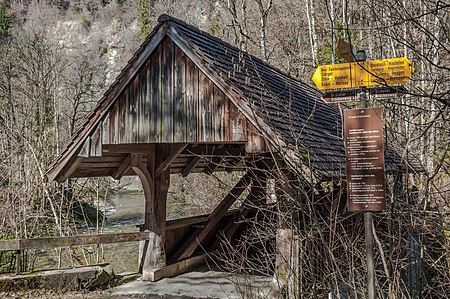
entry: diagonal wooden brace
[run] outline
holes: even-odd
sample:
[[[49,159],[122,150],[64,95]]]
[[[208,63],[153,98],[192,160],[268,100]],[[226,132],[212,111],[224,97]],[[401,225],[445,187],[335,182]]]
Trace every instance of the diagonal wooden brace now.
[[[131,167],[131,154],[130,154],[126,156],[126,157],[122,162],[117,169],[113,174],[112,177],[117,180],[119,179],[128,172]]]
[[[189,238],[180,248],[174,255],[171,259],[171,262],[176,262],[181,260],[187,258],[191,257],[194,252],[202,242],[220,221],[228,210],[247,187],[250,184],[251,180],[248,174],[245,174],[236,184],[233,188],[225,197],[221,202],[210,215],[209,220],[205,227],[199,230],[192,234]]]
[[[189,144],[180,144],[182,145],[175,146],[175,147],[171,149],[170,154],[167,159],[164,160],[157,168],[155,177],[156,177],[160,176],[162,172],[166,170],[178,156],[188,145]]]

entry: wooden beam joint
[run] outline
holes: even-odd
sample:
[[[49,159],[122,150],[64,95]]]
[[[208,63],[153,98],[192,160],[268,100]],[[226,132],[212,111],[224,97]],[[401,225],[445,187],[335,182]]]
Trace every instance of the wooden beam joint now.
[[[191,173],[191,172],[203,158],[201,156],[197,156],[193,158],[192,159],[184,169],[181,173],[183,177],[185,177]]]
[[[63,182],[73,175],[74,173],[78,168],[81,164],[84,158],[85,157],[79,156],[77,156],[74,160],[70,161],[72,162],[71,164],[69,160],[69,163],[63,169],[60,173],[58,177],[57,175],[56,181],[60,183]]]
[[[209,175],[211,175],[219,166],[222,160],[222,157],[214,157],[211,161],[207,166],[204,172]]]
[[[131,159],[131,154],[130,154],[125,157],[125,158],[114,173],[113,173],[112,177],[117,180],[119,179],[128,172],[131,168],[131,163],[132,157]]]
[[[164,160],[157,168],[155,177],[157,177],[161,175],[161,173],[165,171],[185,148],[189,145],[187,144],[180,144],[182,145],[175,146],[175,147],[171,149],[170,153],[167,159]]]

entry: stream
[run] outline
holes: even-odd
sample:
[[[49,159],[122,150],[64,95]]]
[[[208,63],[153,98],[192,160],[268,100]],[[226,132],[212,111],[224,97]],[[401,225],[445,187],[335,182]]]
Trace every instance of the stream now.
[[[113,206],[107,206],[103,208],[106,218],[102,233],[110,233],[133,232],[138,231],[137,225],[144,223],[144,205],[145,201],[143,193],[137,192],[132,193],[126,192],[120,192],[113,195],[112,198]],[[103,247],[103,253],[104,261],[110,263],[116,273],[127,272],[138,272],[138,242],[130,242],[128,243],[104,244]]]
[[[106,262],[111,264],[115,273],[128,272],[138,272],[138,242],[129,242],[127,243],[120,243],[78,246],[44,250],[37,250],[35,255],[34,266],[35,270],[53,269],[58,268],[58,264],[62,268],[67,268],[99,263]],[[99,233],[111,233],[134,232],[138,231],[137,225],[142,224],[144,220],[144,197],[143,193],[137,192],[121,192],[113,194],[108,203],[99,202],[99,210],[105,213],[106,219],[103,225],[100,222]],[[96,233],[96,227],[80,228],[77,234],[86,234],[89,230],[91,234]]]

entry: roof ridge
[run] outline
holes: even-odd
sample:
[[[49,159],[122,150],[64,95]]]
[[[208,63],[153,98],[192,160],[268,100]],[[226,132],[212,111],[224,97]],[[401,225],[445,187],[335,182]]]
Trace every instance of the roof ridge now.
[[[166,14],[163,14],[158,17],[158,22],[164,22],[171,21],[189,28],[190,29],[194,31],[201,32],[201,31],[199,28],[189,24],[182,20]]]
[[[255,59],[266,67],[282,75],[287,77],[287,79],[292,80],[298,83],[309,87],[316,92],[322,93],[311,85],[308,84],[299,78],[295,77],[280,69],[272,65],[260,58],[254,55],[235,46],[230,43],[223,40],[218,37],[212,35],[207,32],[202,30],[179,19],[172,16],[166,14],[162,14],[158,19],[158,22],[166,22],[170,21],[177,24],[187,28],[204,36],[207,38],[213,39],[219,43],[237,50],[245,54],[250,55],[251,59]]]
[[[202,35],[206,37],[214,40],[218,42],[226,45],[244,53],[248,53],[250,55],[248,52],[244,51],[233,45],[217,37],[210,34],[209,33],[198,28],[181,20],[166,14],[162,14],[158,19],[159,22],[165,22],[170,21],[187,28]]]

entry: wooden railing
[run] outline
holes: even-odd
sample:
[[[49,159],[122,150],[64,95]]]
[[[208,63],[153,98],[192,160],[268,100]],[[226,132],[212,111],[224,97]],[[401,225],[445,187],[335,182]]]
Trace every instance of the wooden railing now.
[[[0,240],[0,250],[4,251],[11,250],[37,249],[38,248],[51,248],[65,246],[85,245],[92,244],[102,244],[126,242],[138,241],[148,239],[148,233],[140,232],[134,232],[130,233],[106,234],[86,235],[68,236],[24,239],[4,240]]]
[[[23,250],[34,249],[56,248],[56,247],[88,245],[93,244],[105,244],[129,242],[148,240],[152,238],[152,233],[150,232],[142,231],[142,225],[138,225],[140,232],[105,234],[52,237],[25,239],[0,240],[0,251],[15,251],[16,259],[16,274],[20,274],[22,261],[21,259]],[[167,231],[176,231],[184,228],[201,226],[209,222],[212,215],[206,214],[204,215],[199,215],[167,221],[166,226]],[[226,213],[224,217],[231,219],[239,214],[239,210],[231,210]],[[197,257],[193,259],[185,262],[185,263],[196,262],[203,257]],[[180,267],[177,263],[172,267]]]
[[[134,232],[130,233],[102,234],[88,235],[68,236],[24,239],[0,240],[0,251],[15,251],[16,259],[16,274],[20,274],[21,270],[21,256],[22,250],[60,247],[65,246],[71,246],[95,244],[102,244],[115,243],[139,241],[149,239],[151,233],[143,232]]]
[[[76,246],[94,244],[104,244],[130,242],[149,240],[151,237],[151,233],[141,231],[139,232],[120,233],[108,234],[100,234],[86,235],[68,236],[46,237],[42,238],[22,239],[0,240],[0,251],[15,251],[16,259],[16,274],[20,274],[21,256],[23,250],[36,249],[53,248],[67,246]],[[189,217],[171,220],[167,221],[166,228],[168,231],[175,230],[191,226],[200,225],[207,222],[210,218],[210,214],[208,214]],[[239,210],[232,210],[227,212],[226,216],[233,216],[238,214]]]

